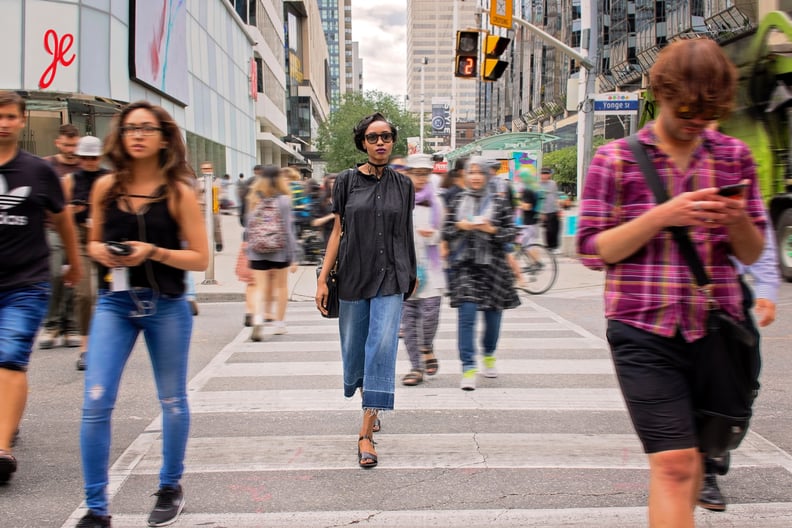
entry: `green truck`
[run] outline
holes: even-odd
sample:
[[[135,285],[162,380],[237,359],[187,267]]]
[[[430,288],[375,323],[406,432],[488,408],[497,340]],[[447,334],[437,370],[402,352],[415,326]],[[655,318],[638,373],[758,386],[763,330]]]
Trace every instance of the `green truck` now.
[[[735,110],[718,125],[724,133],[742,139],[750,148],[756,161],[761,192],[765,199],[777,240],[779,266],[782,277],[792,283],[792,168],[790,162],[792,111],[792,19],[784,11],[773,11],[763,17],[755,31],[721,44],[738,68],[739,76]],[[651,95],[647,93],[642,103],[641,124],[654,117],[654,106]]]

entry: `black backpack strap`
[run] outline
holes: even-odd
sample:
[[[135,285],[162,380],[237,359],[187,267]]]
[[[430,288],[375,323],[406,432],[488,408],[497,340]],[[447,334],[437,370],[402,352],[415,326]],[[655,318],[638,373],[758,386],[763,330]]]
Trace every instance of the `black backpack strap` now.
[[[627,143],[635,158],[647,183],[652,191],[658,204],[665,202],[669,199],[668,195],[653,164],[650,160],[645,148],[640,143],[636,134],[626,137]],[[710,279],[706,272],[698,254],[695,250],[688,235],[687,228],[680,226],[668,227],[671,232],[696,280],[699,287],[709,293]]]

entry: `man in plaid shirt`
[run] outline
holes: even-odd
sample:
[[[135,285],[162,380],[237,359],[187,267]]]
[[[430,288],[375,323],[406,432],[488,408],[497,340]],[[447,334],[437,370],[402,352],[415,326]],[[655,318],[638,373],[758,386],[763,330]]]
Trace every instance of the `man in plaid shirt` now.
[[[592,161],[583,189],[577,243],[584,265],[606,271],[605,310],[608,337],[620,386],[634,426],[650,462],[649,526],[693,527],[693,513],[702,479],[702,458],[699,452],[691,398],[692,360],[706,333],[707,303],[667,227],[684,225],[714,285],[713,295],[721,309],[737,320],[743,320],[742,294],[730,256],[747,265],[755,262],[762,250],[766,219],[756,179],[755,164],[745,143],[707,128],[731,108],[736,88],[736,69],[716,43],[706,38],[676,41],[662,50],[650,72],[650,84],[661,111],[658,118],[638,132],[638,139],[656,169],[670,199],[658,205],[624,138],[601,147]],[[748,185],[736,199],[717,195],[718,187],[742,182]]]

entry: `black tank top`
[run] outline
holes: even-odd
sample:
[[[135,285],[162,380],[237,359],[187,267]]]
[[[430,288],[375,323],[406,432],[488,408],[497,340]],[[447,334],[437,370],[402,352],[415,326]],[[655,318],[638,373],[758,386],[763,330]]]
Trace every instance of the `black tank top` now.
[[[105,211],[105,221],[103,227],[103,240],[121,242],[134,240],[152,243],[160,247],[173,250],[181,249],[181,241],[179,237],[179,226],[169,212],[167,199],[154,199],[137,214],[127,212],[120,209],[117,200],[112,202]],[[153,288],[166,295],[180,295],[184,293],[184,271],[152,260],[148,260],[140,265],[129,269],[129,282],[132,287]],[[108,269],[99,265],[99,288],[109,288],[107,279]],[[160,196],[166,189],[162,186],[154,196]]]

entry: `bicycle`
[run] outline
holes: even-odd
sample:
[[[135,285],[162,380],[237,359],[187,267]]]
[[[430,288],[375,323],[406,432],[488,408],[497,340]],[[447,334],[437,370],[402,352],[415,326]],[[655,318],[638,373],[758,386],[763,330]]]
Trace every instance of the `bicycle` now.
[[[522,284],[518,284],[517,288],[530,294],[535,295],[546,293],[554,284],[558,275],[558,265],[556,257],[545,245],[538,243],[530,243],[524,247],[521,241],[514,241],[515,257],[519,265],[522,276]]]

